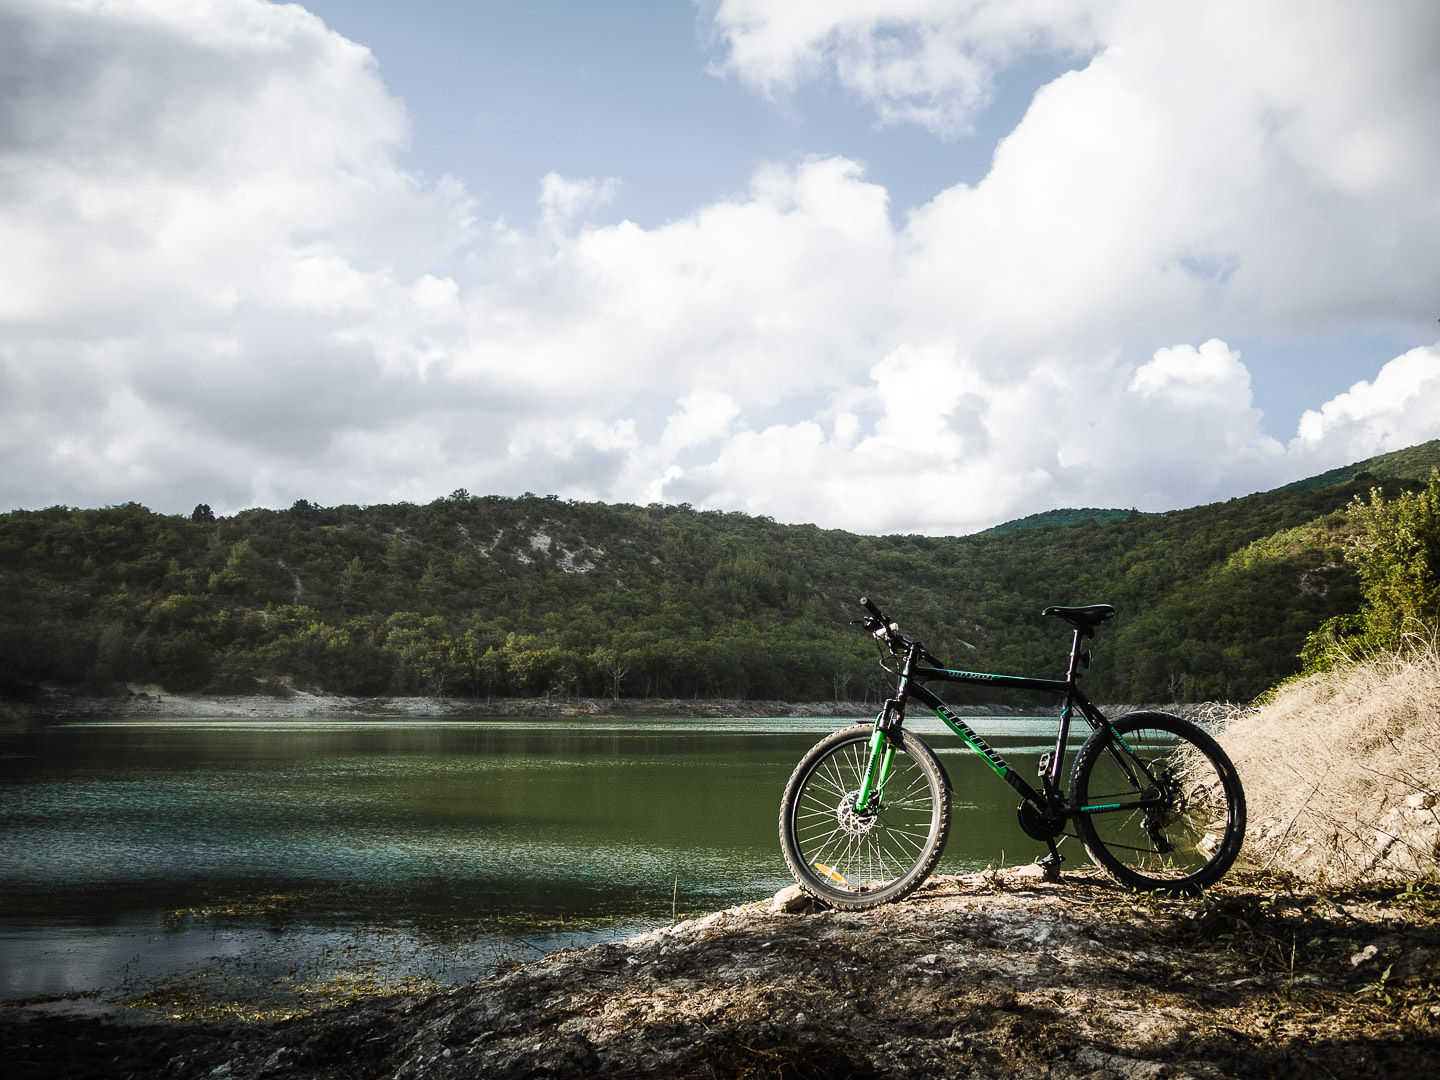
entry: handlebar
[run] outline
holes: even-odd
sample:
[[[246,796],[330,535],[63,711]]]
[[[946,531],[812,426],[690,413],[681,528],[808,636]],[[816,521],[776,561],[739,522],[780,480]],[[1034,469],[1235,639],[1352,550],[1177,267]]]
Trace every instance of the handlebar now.
[[[918,660],[942,668],[944,664],[925,650],[922,644],[901,634],[897,623],[887,619],[868,597],[861,597],[860,602],[870,616],[860,621],[865,630],[888,647],[891,653],[897,655],[908,653],[912,648],[916,650]]]

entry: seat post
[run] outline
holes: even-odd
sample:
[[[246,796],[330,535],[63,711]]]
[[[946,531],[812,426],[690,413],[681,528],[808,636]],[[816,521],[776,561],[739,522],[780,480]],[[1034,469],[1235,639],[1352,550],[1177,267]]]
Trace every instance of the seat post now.
[[[1067,682],[1073,686],[1078,681],[1078,669],[1080,654],[1080,645],[1082,637],[1082,629],[1078,626],[1074,626],[1072,645],[1067,674]]]

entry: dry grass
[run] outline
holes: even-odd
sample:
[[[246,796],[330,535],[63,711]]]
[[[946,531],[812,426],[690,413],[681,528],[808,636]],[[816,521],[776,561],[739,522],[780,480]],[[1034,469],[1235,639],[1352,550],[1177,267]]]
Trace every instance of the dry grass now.
[[[1298,680],[1281,688],[1270,703],[1231,720],[1218,737],[1238,767],[1247,796],[1250,823],[1244,858],[1252,867],[1293,875],[1307,881],[1340,886],[1405,880],[1434,873],[1440,857],[1440,649],[1433,639],[1415,642],[1404,656],[1368,660]]]

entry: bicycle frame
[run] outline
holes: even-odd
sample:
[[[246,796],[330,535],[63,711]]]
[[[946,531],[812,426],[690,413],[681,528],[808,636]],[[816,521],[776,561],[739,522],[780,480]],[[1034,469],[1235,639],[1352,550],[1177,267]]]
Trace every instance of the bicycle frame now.
[[[793,769],[780,801],[779,833],[783,858],[803,891],[840,909],[861,911],[908,896],[940,865],[955,812],[952,783],[942,760],[918,733],[904,731],[907,710],[920,705],[987,763],[1018,797],[1018,825],[1025,835],[1049,848],[1036,863],[1045,882],[1059,882],[1063,841],[1076,838],[1098,867],[1128,889],[1192,896],[1218,881],[1239,855],[1245,831],[1245,798],[1238,773],[1222,747],[1198,725],[1161,711],[1136,711],[1110,719],[1077,686],[1093,657],[1083,641],[1116,612],[1111,604],[1045,607],[1039,614],[1068,622],[1073,635],[1063,679],[960,670],[935,657],[862,595],[866,616],[855,621],[887,653],[882,665],[896,680],[893,692],[872,722],[834,732],[815,744]],[[1061,701],[1054,723],[1054,749],[1041,755],[1037,782],[1027,767],[1024,776],[943,699],[937,682],[1035,692]],[[1069,746],[1074,722],[1083,724],[1076,747]]]
[[[1076,710],[1096,731],[1109,722],[1076,684],[1082,663],[1088,664],[1088,654],[1079,650],[1083,632],[1075,629],[1066,677],[1063,681],[921,666],[918,659],[923,649],[915,642],[907,649],[896,697],[887,700],[871,741],[869,766],[855,801],[858,810],[870,805],[872,794],[882,797],[895,750],[891,734],[903,728],[906,708],[912,698],[929,709],[987,763],[991,769],[1046,818],[1063,821],[1081,813],[1145,808],[1155,799],[1072,808],[1067,805],[1059,786],[1071,721]],[[1005,689],[1028,689],[1054,694],[1064,699],[1056,741],[1039,791],[1024,779],[1011,764],[947,706],[924,682],[935,680],[961,684],[996,686]],[[1134,761],[1128,745],[1116,732],[1117,741]],[[1131,764],[1117,753],[1122,768],[1131,769]]]

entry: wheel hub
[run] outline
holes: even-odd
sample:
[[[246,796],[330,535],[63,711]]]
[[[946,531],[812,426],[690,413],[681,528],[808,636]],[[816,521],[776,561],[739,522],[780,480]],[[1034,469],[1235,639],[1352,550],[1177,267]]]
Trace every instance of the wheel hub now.
[[[1151,808],[1141,824],[1157,854],[1168,854],[1175,849],[1164,831],[1182,815],[1186,805],[1182,790],[1168,769],[1157,770],[1155,790],[1147,792],[1146,796],[1161,799],[1161,805]]]
[[[856,811],[856,804],[859,794],[858,790],[848,793],[841,799],[836,812],[839,827],[848,834],[854,836],[864,835],[873,828],[877,820],[877,814],[874,810],[863,813]]]

